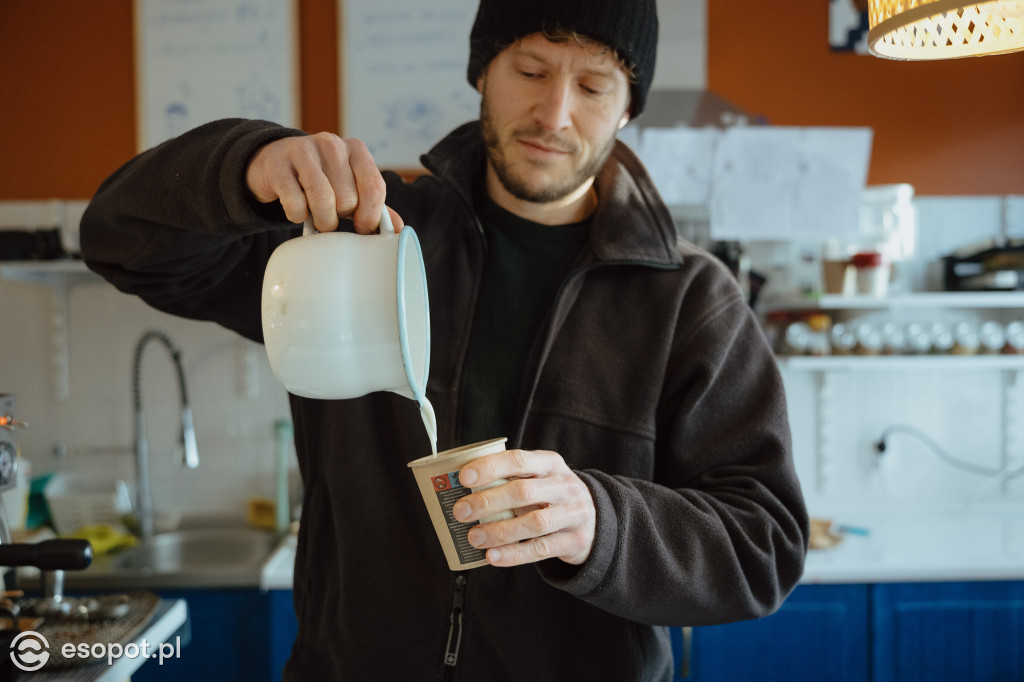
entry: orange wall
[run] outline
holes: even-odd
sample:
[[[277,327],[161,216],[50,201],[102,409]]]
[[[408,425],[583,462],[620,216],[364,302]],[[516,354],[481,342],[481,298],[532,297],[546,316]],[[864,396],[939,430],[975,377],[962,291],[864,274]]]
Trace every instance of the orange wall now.
[[[767,3],[758,0],[708,1],[708,87],[732,102],[779,125],[867,125],[876,129],[869,183],[910,182],[920,194],[987,194],[1024,193],[1024,53],[989,58],[926,63],[896,63],[864,56],[830,53],[827,44],[827,2]],[[132,0],[60,1],[42,8],[36,0],[0,0],[0,199],[88,198],[108,174],[135,153],[135,104]],[[302,128],[309,130],[336,130],[338,118],[336,0],[298,0]],[[914,108],[926,100],[935,103],[923,114]]]
[[[36,0],[0,0],[0,199],[89,198],[102,180],[136,152],[133,0],[61,1],[43,6]],[[308,130],[336,130],[338,126],[338,89],[336,0],[296,0],[299,14],[299,59],[301,74],[301,127]]]
[[[874,130],[869,184],[910,182],[918,194],[1024,194],[1024,53],[931,62],[900,62],[847,53],[832,53],[828,45],[828,2],[766,2],[759,0],[708,1],[708,87],[734,104],[777,125],[840,125],[871,126]]]

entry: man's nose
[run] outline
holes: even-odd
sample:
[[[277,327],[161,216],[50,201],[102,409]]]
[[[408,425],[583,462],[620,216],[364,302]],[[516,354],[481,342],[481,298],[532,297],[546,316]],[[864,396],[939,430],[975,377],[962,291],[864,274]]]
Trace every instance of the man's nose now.
[[[559,130],[569,127],[571,123],[572,97],[571,84],[555,78],[546,89],[543,98],[538,104],[535,110],[536,119],[547,129],[552,130]]]

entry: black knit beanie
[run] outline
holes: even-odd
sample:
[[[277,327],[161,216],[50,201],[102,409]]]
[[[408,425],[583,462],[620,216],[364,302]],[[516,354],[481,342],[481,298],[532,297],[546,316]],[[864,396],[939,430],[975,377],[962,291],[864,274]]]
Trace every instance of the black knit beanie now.
[[[475,88],[480,73],[500,51],[517,40],[543,30],[569,30],[598,41],[612,48],[635,71],[635,81],[631,86],[631,110],[633,118],[642,111],[654,73],[658,32],[658,23],[655,0],[481,0],[470,37],[470,55],[467,73],[470,84]]]

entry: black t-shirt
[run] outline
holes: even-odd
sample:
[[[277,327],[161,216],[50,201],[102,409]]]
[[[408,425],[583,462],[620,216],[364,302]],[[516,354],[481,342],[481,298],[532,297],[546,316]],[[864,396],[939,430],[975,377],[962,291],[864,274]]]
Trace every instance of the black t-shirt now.
[[[517,216],[496,205],[480,187],[475,196],[476,208],[482,224],[488,245],[481,285],[464,371],[459,443],[466,444],[503,436],[512,439],[519,420],[524,394],[524,373],[531,349],[546,320],[556,295],[589,235],[590,221],[556,226],[539,224]]]

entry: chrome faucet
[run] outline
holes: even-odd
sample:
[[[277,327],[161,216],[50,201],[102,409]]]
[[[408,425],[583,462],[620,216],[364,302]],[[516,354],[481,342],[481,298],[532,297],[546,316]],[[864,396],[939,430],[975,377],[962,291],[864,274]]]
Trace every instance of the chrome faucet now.
[[[146,420],[142,407],[140,381],[141,360],[143,349],[150,340],[158,340],[166,347],[170,354],[178,375],[181,404],[182,430],[179,443],[183,456],[183,464],[192,469],[198,468],[199,460],[192,415],[188,400],[185,377],[180,352],[166,333],[158,330],[151,330],[144,333],[137,343],[135,350],[132,376],[135,423],[136,506],[139,525],[139,535],[144,540],[151,538],[154,533],[154,513],[149,468],[148,443],[146,432]]]

